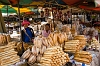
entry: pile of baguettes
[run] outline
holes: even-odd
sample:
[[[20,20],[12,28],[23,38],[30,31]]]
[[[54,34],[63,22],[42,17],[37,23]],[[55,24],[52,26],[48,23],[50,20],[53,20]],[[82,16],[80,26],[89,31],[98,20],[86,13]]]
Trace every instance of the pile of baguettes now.
[[[64,51],[66,52],[70,52],[74,53],[81,50],[85,47],[86,43],[86,37],[85,39],[84,35],[79,35],[75,36],[73,40],[69,40],[68,42],[65,42]]]
[[[85,51],[78,51],[80,52],[76,52],[74,57],[74,61],[75,60],[82,63],[89,64],[91,63],[92,59],[92,57],[90,53]]]
[[[65,52],[69,52],[74,53],[80,50],[79,40],[71,40],[67,42],[65,42],[64,50]]]
[[[40,62],[41,66],[62,66],[68,62],[69,62],[70,59],[69,58],[68,54],[64,53],[62,49],[63,48],[61,48],[58,46],[53,46],[55,47],[47,48],[47,49],[44,53],[43,57],[42,57]]]
[[[0,34],[0,45],[2,46],[6,44],[11,41],[10,35],[4,35]]]
[[[20,61],[20,59],[18,55],[17,57],[17,53],[18,52],[14,51],[15,42],[10,42],[5,46],[0,46],[0,66],[8,66],[16,63]]]
[[[80,48],[81,49],[83,49],[85,47],[87,39],[86,39],[84,35],[78,35],[74,37],[74,40],[79,40]]]

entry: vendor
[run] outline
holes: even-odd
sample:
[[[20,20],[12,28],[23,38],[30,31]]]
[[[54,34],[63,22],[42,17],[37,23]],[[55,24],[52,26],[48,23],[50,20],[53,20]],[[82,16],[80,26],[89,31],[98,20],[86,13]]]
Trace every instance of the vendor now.
[[[48,37],[51,31],[50,30],[50,24],[46,24],[45,26],[45,30],[42,31],[42,36],[47,37]]]
[[[23,20],[22,26],[25,28],[21,31],[22,37],[22,41],[27,43],[32,42],[32,41],[34,38],[35,37],[34,32],[32,28],[28,27],[30,24],[29,22],[25,20],[24,22]]]

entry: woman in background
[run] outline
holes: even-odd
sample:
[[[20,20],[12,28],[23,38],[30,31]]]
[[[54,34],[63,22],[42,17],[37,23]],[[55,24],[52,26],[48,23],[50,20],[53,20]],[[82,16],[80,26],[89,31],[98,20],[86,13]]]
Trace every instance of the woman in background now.
[[[51,31],[50,30],[50,24],[46,24],[45,26],[45,30],[42,31],[42,36],[44,37],[48,37]]]

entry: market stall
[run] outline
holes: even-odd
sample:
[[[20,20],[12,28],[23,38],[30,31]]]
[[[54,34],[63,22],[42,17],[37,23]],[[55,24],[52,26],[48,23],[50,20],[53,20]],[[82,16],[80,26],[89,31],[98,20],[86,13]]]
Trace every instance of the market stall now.
[[[84,25],[79,23],[80,22],[79,20],[75,21],[74,22],[70,24],[71,23],[64,23],[65,22],[68,20],[70,22],[71,19],[72,21],[72,12],[68,11],[66,11],[68,12],[63,14],[62,10],[60,9],[59,11],[57,8],[53,8],[53,6],[54,5],[50,4],[52,7],[46,7],[44,11],[45,12],[41,14],[45,14],[47,18],[51,15],[52,18],[47,19],[47,22],[41,23],[40,21],[36,21],[38,22],[30,25],[36,26],[32,29],[35,29],[36,33],[34,39],[35,40],[31,43],[33,44],[24,43],[22,40],[22,38],[18,38],[21,40],[15,39],[11,39],[10,35],[2,33],[0,35],[0,66],[24,66],[22,65],[27,66],[70,66],[74,65],[79,66],[100,66],[100,62],[99,57],[100,47],[98,39],[98,33],[96,29],[92,27],[84,27]],[[44,25],[47,23],[51,24],[50,25],[50,34],[46,37],[44,37],[41,33],[44,29]],[[10,2],[14,2],[14,4],[18,4],[18,13],[19,21],[20,31],[21,33],[22,26],[21,27],[20,12],[20,8],[21,2],[19,1],[14,1],[10,0]],[[13,37],[16,34],[18,33],[15,32],[17,31],[13,32]],[[30,2],[27,3],[31,5],[32,5],[30,0]],[[79,2],[79,0],[75,0],[77,1],[75,3]],[[18,36],[22,36],[20,33],[20,35],[18,34]],[[60,19],[62,20],[60,22],[59,18]],[[43,29],[40,27],[43,26]],[[40,33],[37,34],[37,32],[38,32]],[[43,0],[42,4],[44,2]],[[71,3],[70,0],[69,3]],[[72,2],[71,6],[73,4]],[[60,18],[61,16],[63,18]],[[37,16],[38,18],[38,15]],[[68,18],[65,18],[66,17]]]

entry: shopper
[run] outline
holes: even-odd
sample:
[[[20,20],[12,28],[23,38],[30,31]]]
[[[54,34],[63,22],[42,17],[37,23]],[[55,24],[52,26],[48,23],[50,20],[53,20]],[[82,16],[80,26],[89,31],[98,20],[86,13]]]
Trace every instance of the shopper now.
[[[25,28],[21,31],[22,35],[22,41],[26,43],[28,43],[32,42],[35,36],[34,33],[33,29],[29,27],[30,23],[29,22],[25,20],[24,22],[23,20],[22,26]]]
[[[46,24],[45,26],[45,30],[42,31],[42,36],[47,37],[48,37],[51,31],[50,30],[50,24]]]

